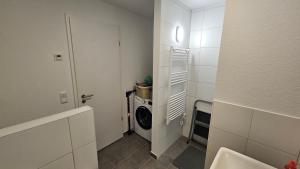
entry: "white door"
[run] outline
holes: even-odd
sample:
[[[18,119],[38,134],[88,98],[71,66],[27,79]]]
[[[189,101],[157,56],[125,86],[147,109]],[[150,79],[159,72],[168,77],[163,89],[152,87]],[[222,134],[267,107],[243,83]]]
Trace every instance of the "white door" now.
[[[105,24],[95,21],[96,22],[90,21],[82,20],[70,18],[70,23],[73,47],[74,55],[74,61],[78,95],[79,106],[88,105],[94,108],[97,143],[97,149],[99,150],[119,139],[122,137],[122,122],[121,117],[122,117],[121,94],[121,80],[119,46],[119,27]]]

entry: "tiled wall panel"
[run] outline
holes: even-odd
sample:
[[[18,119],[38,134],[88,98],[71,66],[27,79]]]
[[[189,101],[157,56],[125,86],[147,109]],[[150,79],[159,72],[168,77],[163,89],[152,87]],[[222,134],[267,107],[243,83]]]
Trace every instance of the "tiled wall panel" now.
[[[220,44],[221,37],[223,24],[224,12],[224,4],[219,4],[214,6],[209,7],[195,10],[192,12],[191,25],[190,40],[189,45],[191,52],[191,57],[189,63],[189,76],[188,89],[189,102],[193,102],[198,99],[209,101],[213,100],[217,70],[217,65],[219,56]],[[186,125],[184,126],[183,133],[184,136],[188,136],[191,120],[192,115],[191,114],[193,108],[193,104],[189,103],[186,109]],[[199,110],[205,111],[209,113],[211,112],[211,104],[206,103],[202,103],[198,107]]]
[[[206,163],[206,168],[210,166],[213,158],[220,147],[226,147],[237,151],[263,162],[278,168],[283,168],[284,164],[286,164],[288,160],[296,159],[300,151],[300,135],[298,134],[300,130],[300,119],[296,117],[292,117],[280,114],[258,110],[254,108],[251,108],[219,101],[214,101],[213,107],[212,120],[209,135],[208,147]],[[245,144],[241,144],[241,140],[245,140]]]
[[[185,6],[178,0],[161,0],[159,1],[155,1],[155,14],[154,23],[160,23],[155,25],[154,32],[155,35],[159,34],[160,36],[157,41],[154,42],[154,46],[158,46],[160,49],[158,54],[154,56],[154,72],[153,98],[152,117],[153,121],[152,134],[152,151],[155,155],[159,156],[175,141],[181,136],[182,132],[178,119],[174,120],[168,125],[166,125],[167,102],[169,69],[169,64],[170,50],[172,46],[180,48],[189,48],[190,28],[191,10]],[[175,39],[175,31],[177,26],[182,26],[184,33],[184,37],[182,42],[177,43]],[[155,70],[159,70],[157,74]],[[157,16],[160,12],[161,14]],[[158,84],[156,87],[156,82]],[[155,62],[157,60],[159,62]]]
[[[214,101],[213,110],[213,116],[211,121],[211,125],[220,129],[222,129],[226,131],[229,131],[233,133],[244,137],[248,137],[252,119],[253,114],[253,110],[252,109],[237,107],[239,106],[229,105],[225,103],[215,102]]]
[[[255,110],[252,122],[251,132],[250,133],[249,138],[258,142],[264,143],[268,143],[268,145],[276,148],[282,151],[287,152],[294,155],[298,155],[300,147],[300,133],[299,135],[300,127],[300,121],[299,119],[281,115],[266,112]]]

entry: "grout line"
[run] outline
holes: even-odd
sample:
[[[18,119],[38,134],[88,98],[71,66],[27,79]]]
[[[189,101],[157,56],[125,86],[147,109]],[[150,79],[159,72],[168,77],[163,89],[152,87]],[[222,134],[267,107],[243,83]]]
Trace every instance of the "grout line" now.
[[[209,27],[201,28],[191,29],[191,32],[201,32],[199,31],[203,32],[206,31],[220,29],[218,30],[222,30],[225,29],[221,26],[211,26],[213,27]]]
[[[72,152],[70,153],[72,153],[72,157],[73,161],[74,169],[76,169],[75,160],[74,152],[73,143],[71,131],[70,120],[70,118],[67,118],[68,125],[69,129],[69,133],[71,145]]]
[[[69,152],[53,160],[49,162],[48,162],[42,166],[38,167],[38,169],[40,169],[47,166],[52,163],[57,161],[65,157],[70,154],[72,154],[72,158],[73,156],[72,150],[71,152]],[[74,166],[75,168],[75,163]]]
[[[250,132],[252,128],[253,120],[255,111],[252,109],[251,120],[250,126],[249,129],[247,138],[250,138]]]
[[[251,117],[250,127],[249,127],[247,139],[245,147],[245,153],[247,153],[249,138],[250,138],[250,134],[252,127],[253,122],[254,114],[255,113],[253,109],[250,111],[252,112]]]
[[[133,154],[139,151],[139,149],[137,149],[135,150],[129,154],[124,158],[119,161],[118,164],[120,164],[129,159],[133,156]],[[133,142],[135,143],[138,141],[136,140]],[[117,166],[113,167],[113,168],[117,168],[115,167]],[[124,142],[123,144],[125,144]],[[124,141],[125,141],[125,140],[124,139]]]
[[[233,103],[221,100],[222,99],[215,99],[212,101],[222,103],[230,105],[239,107],[244,108],[251,109],[255,111],[259,111],[263,112],[267,114],[276,115],[281,117],[290,118],[298,120],[300,120],[300,117],[297,117],[293,115],[290,115],[281,113],[273,112],[269,110],[262,109],[248,106],[237,104],[239,103]]]
[[[141,169],[145,166],[147,166],[145,165],[149,163],[147,162],[150,162],[152,157],[147,160],[142,164],[140,169]]]
[[[244,136],[239,135],[235,133],[228,131],[225,130],[214,126],[210,126],[216,129],[221,130],[223,132],[231,134],[235,136],[242,137],[240,138],[244,138],[246,139],[246,143],[248,143],[248,140],[252,141],[264,146],[264,147],[273,149],[274,150],[285,153],[292,156],[298,156],[296,155],[291,153],[284,150],[280,149],[277,148],[272,146],[273,145],[266,145],[266,144],[256,140],[249,138],[248,138]]]
[[[279,152],[287,154],[291,156],[297,157],[297,155],[291,153],[284,150],[280,149],[277,148],[272,146],[273,145],[266,145],[266,144],[256,140],[252,139],[249,138],[250,141],[255,142],[267,148],[277,151],[279,151]]]
[[[232,135],[244,138],[248,139],[247,138],[247,137],[239,135],[239,134],[234,133],[230,131],[225,130],[212,125],[209,125],[214,128],[222,131],[228,133],[232,134]]]
[[[217,49],[222,48],[220,46],[216,47],[215,46],[213,47],[205,47],[207,46],[201,47],[202,46],[198,47],[192,47],[188,49],[193,50],[194,49],[195,50],[199,50],[203,48],[209,48],[209,49],[213,48]]]
[[[203,67],[216,68],[216,70],[218,66],[216,65],[212,65],[198,64],[190,64],[191,67],[195,67],[198,68]]]
[[[76,147],[72,150],[77,150],[81,148],[90,144],[95,143],[97,146],[97,144],[96,140],[93,140],[89,142],[81,145],[77,147]],[[98,152],[98,151],[97,150],[97,152]]]

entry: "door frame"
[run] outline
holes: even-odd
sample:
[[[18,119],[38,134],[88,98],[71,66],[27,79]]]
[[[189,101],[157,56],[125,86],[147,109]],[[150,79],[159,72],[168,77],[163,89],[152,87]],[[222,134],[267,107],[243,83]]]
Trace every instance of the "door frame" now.
[[[76,108],[78,108],[80,104],[79,103],[80,100],[78,98],[78,90],[77,83],[78,85],[77,79],[75,63],[74,51],[74,47],[72,38],[71,21],[71,16],[65,13],[64,15],[66,31],[67,41],[68,46],[69,60],[70,67],[71,73],[72,84],[73,92],[73,99],[75,107]]]

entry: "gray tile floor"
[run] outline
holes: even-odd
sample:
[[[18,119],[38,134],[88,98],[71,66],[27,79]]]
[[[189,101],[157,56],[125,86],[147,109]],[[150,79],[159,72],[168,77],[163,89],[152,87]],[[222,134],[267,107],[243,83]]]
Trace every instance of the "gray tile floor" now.
[[[131,136],[126,135],[121,139],[109,146],[98,152],[99,169],[177,169],[172,163],[174,159],[188,147],[186,143],[186,138],[184,137],[179,138],[159,159],[155,159],[150,156],[150,149],[151,143],[143,138],[136,134],[129,135]],[[196,144],[192,144],[192,146],[196,146],[198,148],[203,148]]]

